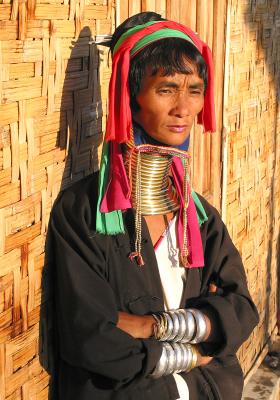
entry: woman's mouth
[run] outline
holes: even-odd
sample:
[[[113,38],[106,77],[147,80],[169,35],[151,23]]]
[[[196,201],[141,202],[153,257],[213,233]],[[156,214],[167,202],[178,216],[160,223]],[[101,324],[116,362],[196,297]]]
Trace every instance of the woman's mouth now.
[[[183,133],[186,129],[187,126],[185,125],[170,125],[169,124],[168,129],[171,131],[175,133]]]

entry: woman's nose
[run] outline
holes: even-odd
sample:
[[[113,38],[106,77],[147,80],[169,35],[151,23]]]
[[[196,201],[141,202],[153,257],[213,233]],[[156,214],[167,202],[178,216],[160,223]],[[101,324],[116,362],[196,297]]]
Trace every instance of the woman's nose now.
[[[177,116],[180,117],[184,117],[188,115],[190,115],[190,106],[188,97],[186,94],[180,93],[176,98],[172,108],[171,111],[171,115]]]

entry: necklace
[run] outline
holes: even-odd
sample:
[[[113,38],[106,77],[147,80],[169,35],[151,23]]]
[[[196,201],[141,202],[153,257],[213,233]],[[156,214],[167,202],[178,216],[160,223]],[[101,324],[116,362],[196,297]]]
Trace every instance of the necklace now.
[[[188,253],[187,214],[190,193],[189,186],[189,156],[187,152],[168,147],[145,144],[135,146],[133,138],[124,145],[124,161],[127,174],[129,178],[132,203],[135,210],[135,226],[136,232],[135,251],[130,254],[131,259],[136,258],[138,265],[144,265],[143,259],[141,253],[142,219],[142,215],[148,215],[165,214],[176,211],[182,206],[183,210],[183,244],[181,252],[181,258],[184,265],[187,263]],[[173,157],[178,157],[182,160],[184,167],[184,186],[183,190],[184,196],[184,200],[181,206],[179,198],[170,178],[170,174]]]
[[[179,207],[179,200],[178,195],[172,183],[170,175],[172,160],[172,155],[168,154],[159,154],[156,150],[139,152],[133,151],[131,147],[126,146],[127,148],[124,153],[124,158],[127,175],[129,176],[131,187],[131,194],[132,204],[135,209],[141,204],[141,215],[154,215],[165,214],[177,211]]]

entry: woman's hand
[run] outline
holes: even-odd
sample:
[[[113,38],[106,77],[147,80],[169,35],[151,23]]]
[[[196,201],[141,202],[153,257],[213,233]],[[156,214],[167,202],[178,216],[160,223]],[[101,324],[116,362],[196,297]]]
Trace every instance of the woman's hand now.
[[[205,356],[201,355],[201,354],[196,346],[197,354],[198,352],[198,357],[196,367],[200,366],[204,366],[208,364],[212,361],[213,357]]]
[[[125,312],[118,312],[119,317],[117,327],[121,329],[135,338],[139,338],[146,339],[153,336],[153,327],[155,323],[155,319],[151,315],[147,315],[143,316],[130,314]]]

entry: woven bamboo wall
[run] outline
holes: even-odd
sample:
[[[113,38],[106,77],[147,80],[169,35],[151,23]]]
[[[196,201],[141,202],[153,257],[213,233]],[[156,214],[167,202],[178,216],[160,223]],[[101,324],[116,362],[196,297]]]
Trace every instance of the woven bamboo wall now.
[[[225,142],[224,197],[223,214],[232,237],[242,255],[249,280],[249,287],[260,312],[260,323],[248,342],[244,345],[240,354],[245,371],[250,366],[275,327],[277,308],[277,266],[280,262],[279,236],[280,218],[280,130],[279,110],[280,62],[280,4],[278,0],[245,1],[231,0],[228,4],[228,16],[227,27],[228,31],[227,46],[225,96],[224,100]]]
[[[42,288],[42,272],[44,264],[44,247],[50,210],[59,191],[97,168],[97,147],[100,142],[104,125],[109,73],[107,53],[104,47],[87,44],[94,35],[111,33],[115,25],[114,15],[115,1],[71,0],[0,0],[0,278],[0,400],[12,400],[47,399],[49,376],[41,365],[50,368],[51,361],[45,351],[49,346],[48,333],[51,328],[49,317],[50,286]],[[209,197],[217,207],[220,202],[220,150],[222,126],[222,99],[224,56],[225,0],[159,0],[133,1],[116,1],[117,24],[127,16],[142,10],[154,10],[169,18],[175,19],[197,30],[213,49],[216,73],[216,99],[218,119],[218,135],[203,137],[197,126],[193,133],[194,170],[197,177],[194,185]],[[232,161],[228,176],[228,215],[237,209],[230,197],[236,187],[240,188],[239,177],[233,175],[233,162],[240,166],[239,157],[243,156],[242,135],[230,128],[227,138],[228,159]],[[266,155],[270,156],[269,167],[257,170],[261,180],[267,170],[272,175],[273,160],[270,155],[273,138],[266,130],[261,143],[262,158],[264,165]],[[267,114],[264,129],[272,124],[272,112],[273,96],[265,97],[267,80],[259,86],[263,113]],[[237,36],[232,31],[231,39],[238,50],[238,34],[243,41],[248,39],[240,33],[243,28],[242,10],[237,8],[237,1],[232,3],[231,17],[239,28]],[[228,93],[230,110],[228,114],[229,126],[234,125],[239,103],[235,106],[235,101],[240,100],[237,91]],[[251,261],[246,267],[249,273],[251,288],[254,294],[261,288],[254,282],[258,272]],[[238,232],[230,225],[231,231],[245,253]],[[258,205],[250,210],[250,221],[258,216]],[[248,155],[253,153],[252,140],[247,136]],[[239,48],[239,58],[236,62],[236,66],[245,64]],[[266,298],[263,289],[261,300],[256,299],[261,307]],[[268,195],[271,187],[267,180],[264,192]],[[260,237],[256,226],[250,237]],[[258,75],[260,66],[257,62],[253,69]],[[259,264],[264,247],[259,246]],[[257,282],[267,277],[265,269]],[[242,208],[249,210],[244,200]],[[39,335],[39,324],[41,312],[41,331]],[[39,352],[39,337],[43,350]],[[255,50],[251,43],[252,58]],[[265,213],[267,220],[271,214]]]
[[[50,286],[42,288],[42,272],[44,264],[44,247],[50,210],[59,191],[98,167],[97,148],[102,139],[102,98],[105,109],[109,75],[106,50],[88,44],[96,34],[111,34],[114,22],[114,9],[111,1],[40,0],[0,0],[0,296],[0,399],[17,400],[48,399],[48,375],[41,365],[40,361],[48,368],[50,361],[44,351],[48,348],[48,334],[51,327],[48,323]],[[39,323],[41,313],[40,339],[43,350],[39,358]]]

